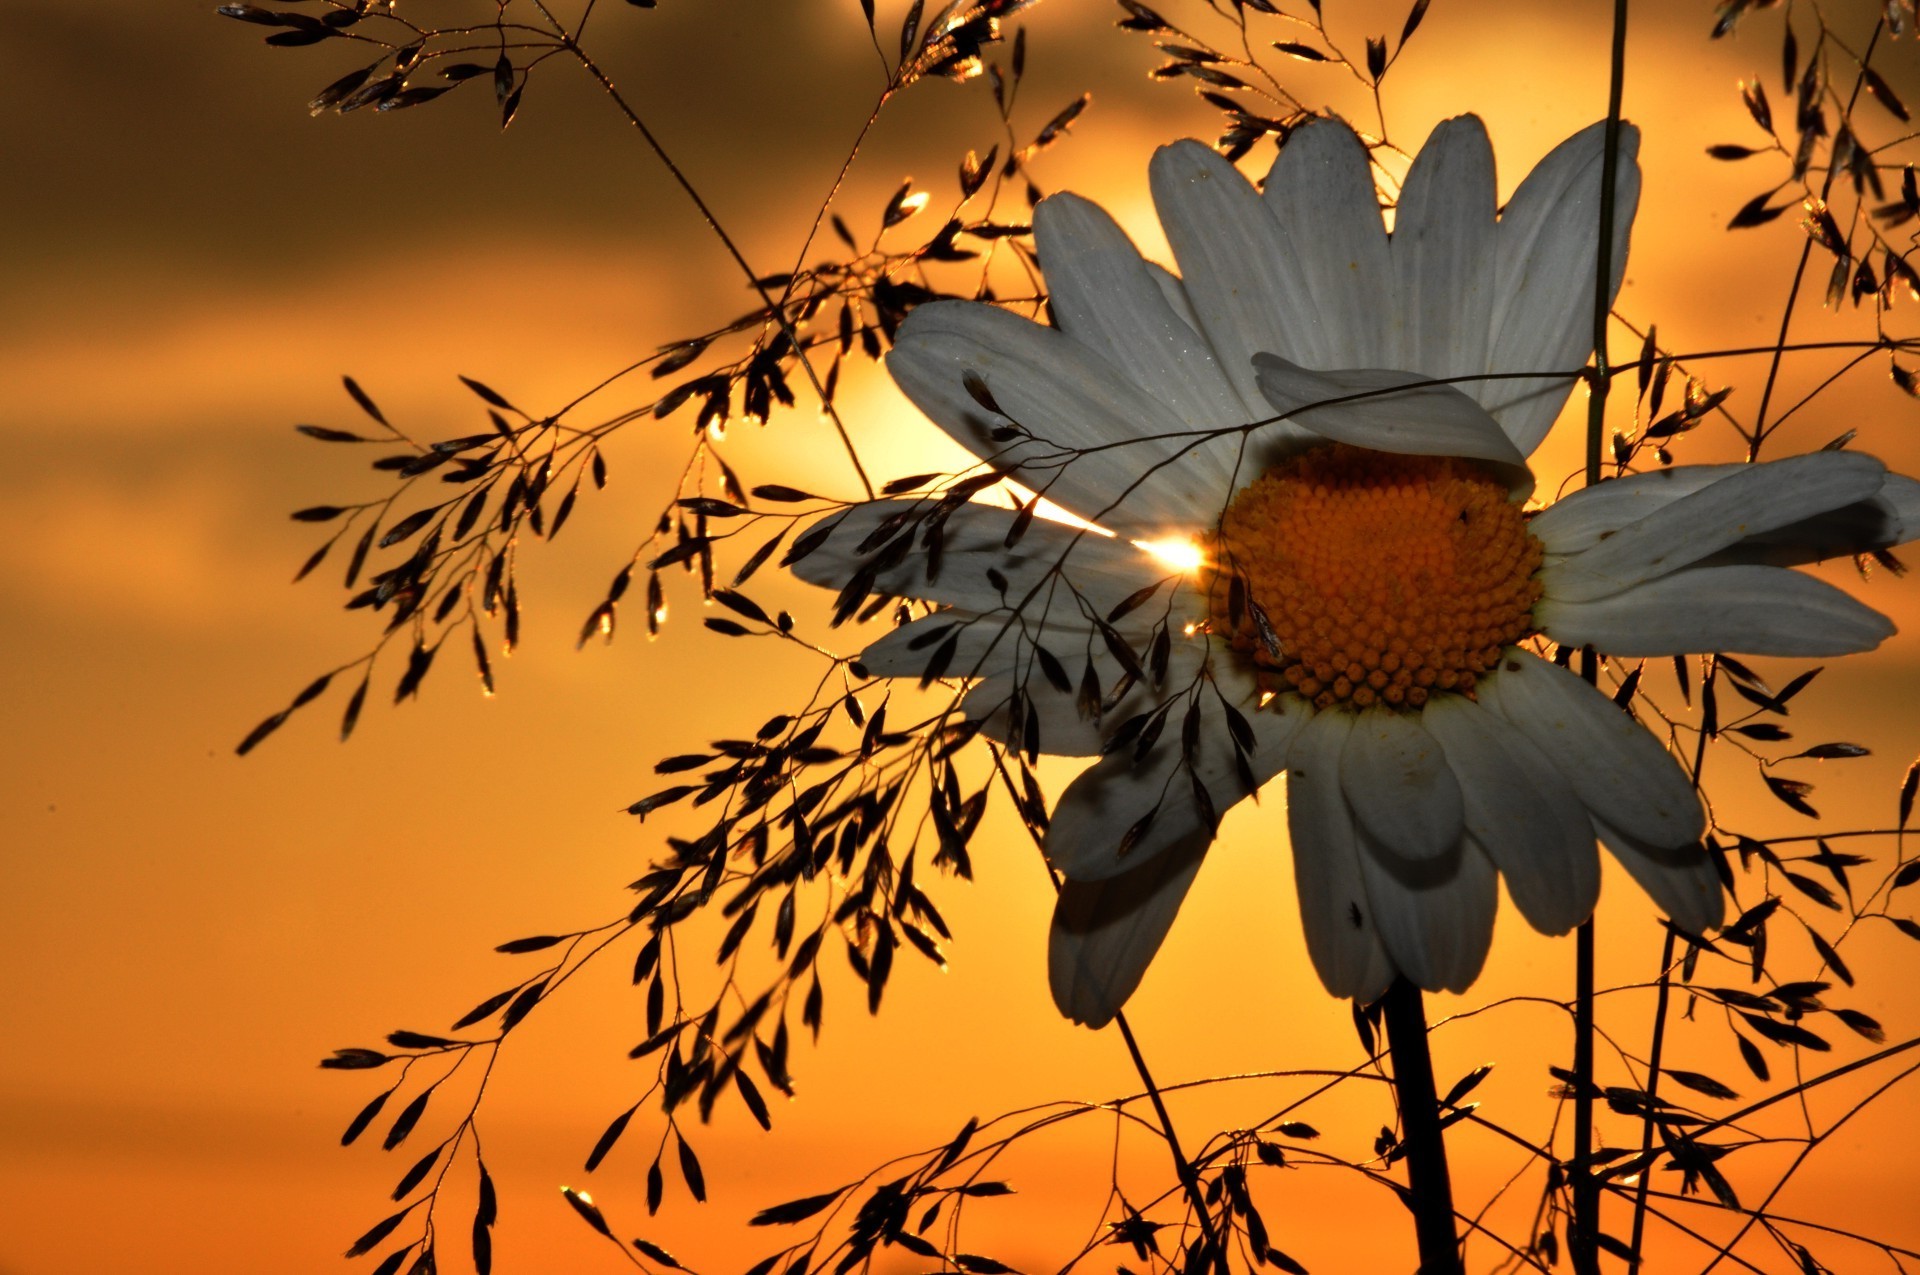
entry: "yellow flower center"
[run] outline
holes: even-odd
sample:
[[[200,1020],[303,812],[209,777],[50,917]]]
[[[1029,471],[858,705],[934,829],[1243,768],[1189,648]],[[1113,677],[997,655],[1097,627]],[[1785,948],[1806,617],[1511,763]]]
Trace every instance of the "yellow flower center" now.
[[[1208,567],[1200,581],[1209,599],[1210,627],[1253,663],[1270,689],[1291,689],[1323,709],[1341,701],[1418,709],[1436,689],[1471,695],[1477,679],[1494,666],[1503,648],[1532,632],[1531,611],[1542,591],[1535,578],[1542,552],[1503,484],[1467,460],[1379,453],[1336,443],[1305,451],[1269,469],[1234,498],[1207,546]]]

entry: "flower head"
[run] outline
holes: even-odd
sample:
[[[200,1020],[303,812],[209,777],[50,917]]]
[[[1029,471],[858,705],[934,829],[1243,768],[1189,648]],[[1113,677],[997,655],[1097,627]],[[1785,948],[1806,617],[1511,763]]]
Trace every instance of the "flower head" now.
[[[1053,921],[1050,980],[1061,1011],[1093,1026],[1108,1021],[1140,981],[1214,839],[1221,812],[1285,772],[1294,876],[1315,971],[1333,994],[1371,1001],[1400,973],[1426,989],[1464,990],[1483,967],[1502,876],[1515,906],[1541,932],[1565,933],[1593,910],[1603,843],[1679,928],[1699,934],[1722,922],[1723,899],[1694,786],[1657,739],[1588,683],[1531,649],[1536,636],[1627,657],[1716,652],[1822,656],[1871,648],[1894,631],[1885,617],[1792,566],[1920,536],[1920,485],[1857,453],[1827,452],[1764,464],[1677,467],[1603,482],[1529,515],[1527,466],[1589,356],[1605,130],[1595,125],[1556,147],[1497,213],[1492,148],[1472,116],[1442,123],[1411,166],[1388,234],[1363,143],[1338,120],[1297,129],[1258,192],[1224,159],[1193,141],[1162,148],[1151,164],[1152,193],[1180,275],[1146,261],[1102,209],[1066,194],[1038,206],[1034,229],[1057,328],[982,303],[931,302],[905,322],[887,366],[917,406],[975,452],[1112,537],[976,504],[885,499],[852,508],[796,570],[806,579],[942,604],[866,648],[860,660],[872,675],[969,677],[963,712],[997,737],[1030,751],[1098,758],[1060,796],[1044,849],[1066,882]],[[1609,256],[1617,289],[1638,194],[1637,132],[1621,127]],[[1200,567],[1183,571],[1137,546],[1167,540],[1199,546]]]

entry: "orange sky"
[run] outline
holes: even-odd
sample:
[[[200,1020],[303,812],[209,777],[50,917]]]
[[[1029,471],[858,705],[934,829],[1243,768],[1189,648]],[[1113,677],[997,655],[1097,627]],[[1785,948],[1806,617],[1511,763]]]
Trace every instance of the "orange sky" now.
[[[526,641],[487,700],[464,671],[437,671],[416,705],[371,705],[350,746],[333,741],[338,692],[243,761],[232,744],[314,673],[360,653],[372,632],[323,581],[285,585],[316,540],[287,510],[377,492],[360,460],[296,437],[292,423],[354,424],[337,377],[350,371],[415,435],[470,433],[478,420],[454,375],[478,375],[523,403],[556,404],[642,353],[744,308],[732,269],[604,104],[556,65],[503,139],[470,94],[392,117],[308,118],[302,103],[343,66],[323,50],[275,50],[186,0],[17,0],[0,48],[0,150],[11,173],[0,209],[0,423],[13,463],[13,532],[0,546],[10,730],[0,737],[0,1024],[0,1272],[332,1272],[412,1156],[333,1144],[373,1083],[317,1071],[319,1056],[402,1027],[432,1032],[522,971],[491,944],[608,919],[661,843],[618,811],[655,785],[650,764],[784,708],[809,666],[701,635],[683,590],[665,638],[573,652],[574,631],[663,498],[655,476],[685,449],[678,430],[632,429],[611,452],[613,487],[578,510],[562,545],[523,547]],[[497,1271],[616,1270],[620,1262],[557,1199],[558,1185],[591,1186],[625,1236],[645,1235],[704,1272],[738,1268],[776,1243],[739,1225],[754,1208],[836,1186],[891,1156],[940,1144],[968,1117],[1137,1089],[1118,1039],[1061,1022],[1043,984],[1046,875],[1014,825],[1001,821],[978,845],[979,880],[935,892],[957,935],[946,974],[907,957],[876,1020],[834,957],[824,1042],[795,1052],[801,1092],[763,1136],[734,1110],[690,1132],[716,1190],[702,1210],[673,1182],[661,1217],[646,1220],[641,1182],[657,1123],[635,1130],[589,1183],[579,1165],[602,1126],[635,1097],[642,1010],[615,959],[515,1036],[481,1123],[502,1198]],[[720,18],[694,0],[664,0],[656,13],[607,3],[598,35],[607,61],[764,271],[783,267],[877,88],[853,0],[740,3]],[[1705,6],[1637,5],[1626,105],[1645,130],[1647,186],[1621,309],[1688,350],[1770,341],[1798,241],[1792,218],[1733,237],[1719,227],[1774,171],[1706,162],[1706,143],[1752,140],[1733,82],[1777,62],[1772,14],[1737,40],[1707,43]],[[1281,805],[1240,810],[1131,1011],[1160,1080],[1356,1063],[1348,1014],[1307,973],[1285,864]],[[1506,191],[1548,146],[1605,111],[1604,5],[1439,3],[1388,84],[1393,139],[1412,151],[1437,119],[1471,109],[1489,120]],[[1144,179],[1151,146],[1210,123],[1185,93],[1146,82],[1150,49],[1111,31],[1107,4],[1049,0],[1032,17],[1030,129],[1085,86],[1096,104],[1038,170],[1048,184],[1096,196],[1157,253]],[[1879,653],[1832,668],[1794,708],[1797,739],[1855,739],[1873,758],[1797,767],[1835,828],[1886,823],[1902,767],[1920,747],[1920,583],[1878,577],[1863,593],[1907,630]],[[971,1245],[1038,1269],[1097,1222],[1114,1125],[1096,1114],[1009,1164],[1022,1195],[980,1207]],[[1777,1206],[1920,1246],[1920,1224],[1904,1213],[1920,1099],[1909,1085],[1825,1146]],[[1256,1184],[1278,1243],[1317,1272],[1410,1266],[1408,1231],[1392,1202],[1338,1175],[1300,1171]],[[951,157],[994,137],[985,94],[929,83],[902,97],[842,199],[869,219],[903,173],[950,183]],[[1488,1109],[1538,1133],[1566,1031],[1553,1011],[1516,1005],[1438,1033],[1441,1082],[1492,1059]],[[1908,473],[1920,469],[1915,413],[1875,362],[1781,435],[1782,451],[1815,448],[1843,429]],[[850,418],[883,477],[950,461],[954,453],[876,377],[849,386]],[[1489,974],[1466,996],[1433,998],[1436,1018],[1511,996],[1563,996],[1572,953],[1505,918]],[[804,411],[737,446],[747,478],[848,492],[824,430]],[[1839,1000],[1914,1034],[1913,945],[1884,928],[1848,942],[1862,985]],[[1608,876],[1602,980],[1650,978],[1658,939],[1642,898]],[[1180,1100],[1190,1137],[1253,1122],[1303,1092],[1301,1082],[1262,1079]],[[1723,821],[1761,836],[1810,831],[1729,759],[1711,790]],[[1483,1201],[1519,1163],[1490,1137],[1454,1134],[1461,1199]],[[1357,1157],[1390,1112],[1382,1098],[1312,1112]],[[1676,1026],[1676,1055],[1747,1090],[1751,1081],[1706,1027]],[[1398,25],[1403,7],[1328,4],[1352,38]],[[1159,1183],[1157,1149],[1139,1139],[1122,1156],[1129,1182]],[[1910,38],[1881,65],[1898,87],[1920,90]],[[1577,429],[1564,429],[1540,465],[1555,476],[1575,463]],[[1364,108],[1325,71],[1301,70],[1301,89]],[[1809,388],[1837,364],[1813,357],[1792,364],[1788,383]],[[767,579],[757,598],[805,606],[807,590]],[[448,1270],[467,1230],[458,1208],[443,1221]],[[1801,333],[1863,332],[1852,314]],[[1731,371],[1750,410],[1757,377]],[[1864,1053],[1851,1037],[1821,1064]]]

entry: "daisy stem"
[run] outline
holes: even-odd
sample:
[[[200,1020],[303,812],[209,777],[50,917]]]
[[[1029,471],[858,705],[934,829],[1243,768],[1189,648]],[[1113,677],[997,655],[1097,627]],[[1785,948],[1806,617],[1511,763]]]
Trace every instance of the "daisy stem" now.
[[[1408,1201],[1414,1215],[1420,1261],[1419,1275],[1460,1275],[1461,1269],[1450,1180],[1440,1120],[1421,990],[1403,977],[1397,977],[1384,996],[1387,1037],[1409,1175]]]

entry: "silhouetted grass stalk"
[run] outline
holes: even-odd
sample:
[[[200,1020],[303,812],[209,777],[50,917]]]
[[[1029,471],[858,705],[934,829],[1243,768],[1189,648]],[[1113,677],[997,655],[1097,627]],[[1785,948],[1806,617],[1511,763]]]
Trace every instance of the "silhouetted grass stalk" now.
[[[1215,1229],[1198,1173],[1182,1147],[1175,1124],[1124,1011],[1115,1013],[1114,1022],[1124,1042],[1132,1065],[1146,1092],[1167,1145],[1182,1192],[1196,1217],[1209,1258],[1207,1268],[1219,1275],[1229,1275],[1226,1249]],[[1011,799],[1018,801],[1019,791],[1000,751],[996,749],[991,752],[996,775]],[[1061,890],[1061,877],[1049,868],[1048,877],[1056,893]],[[1027,830],[1037,852],[1043,849],[1034,829],[1029,826]]]
[[[1673,931],[1669,929],[1663,945],[1654,1021],[1645,1088],[1650,1109],[1657,1099],[1664,1047],[1676,943]],[[1630,1269],[1640,1269],[1651,1173],[1643,1169],[1635,1186],[1630,1245],[1633,1254]],[[1641,1151],[1643,1161],[1652,1149],[1656,1122],[1650,1119],[1644,1124]]]
[[[1178,1180],[1201,1229],[1208,1256],[1207,1268],[1219,1275],[1229,1275],[1226,1251],[1215,1228],[1201,1185],[1192,1163],[1187,1157],[1178,1139],[1175,1126],[1124,1013],[1116,1013],[1115,1023],[1121,1033],[1136,1072],[1143,1084],[1167,1142]]]
[[[1627,0],[1614,0],[1611,40],[1608,107],[1604,140],[1595,277],[1593,364],[1587,421],[1585,480],[1590,487],[1601,480],[1602,451],[1606,437],[1605,410],[1611,374],[1607,340],[1611,305],[1612,245],[1625,61]],[[1574,1064],[1574,1150],[1571,1175],[1572,1215],[1568,1236],[1569,1253],[1576,1275],[1598,1275],[1599,1184],[1590,1171],[1593,1150],[1594,922],[1590,917],[1577,930]],[[1581,671],[1590,683],[1597,683],[1598,661],[1590,647],[1584,654]]]
[[[1814,240],[1810,237],[1802,242],[1794,273],[1781,313],[1781,319],[1762,390],[1752,433],[1748,441],[1748,461],[1756,461],[1761,446],[1770,432],[1768,414],[1778,382],[1783,359],[1789,348],[1788,337],[1814,245]],[[1865,66],[1871,59],[1886,28],[1884,16],[1876,24],[1865,51],[1861,56],[1861,73],[1857,74],[1846,104],[1845,117],[1851,119],[1865,84]],[[1829,165],[1821,187],[1821,203],[1826,201],[1841,170],[1840,165]]]

